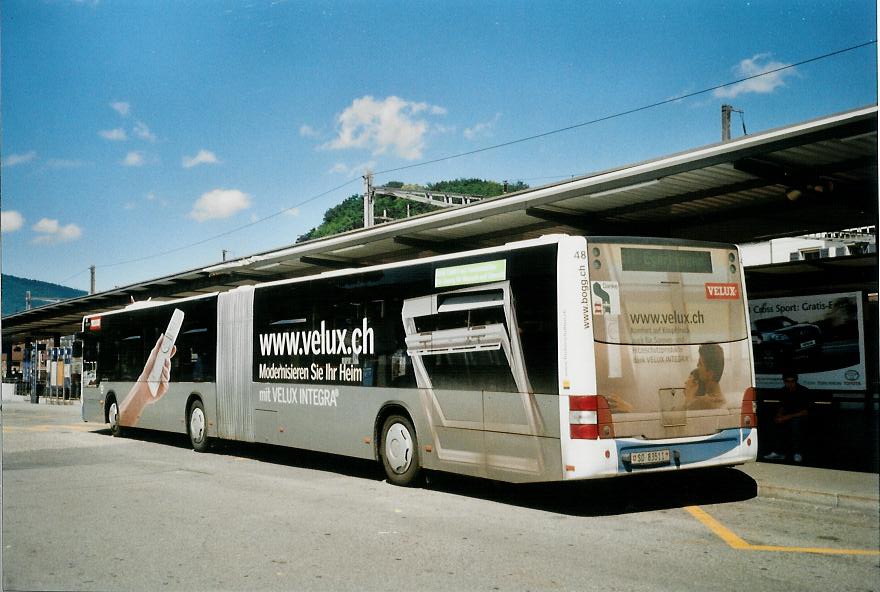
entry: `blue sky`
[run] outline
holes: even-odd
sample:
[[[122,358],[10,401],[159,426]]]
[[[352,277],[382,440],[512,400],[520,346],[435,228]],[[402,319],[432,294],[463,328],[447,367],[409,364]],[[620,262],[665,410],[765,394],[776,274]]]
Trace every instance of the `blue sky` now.
[[[577,124],[697,91],[876,39],[876,3],[866,0],[830,1],[472,2],[139,1],[5,0],[2,9],[2,270],[6,273],[88,289],[88,266],[97,265],[97,288],[103,290],[215,263],[225,248],[233,258],[289,244],[321,221],[323,211],[362,189],[361,173],[408,166]],[[533,186],[717,142],[720,137],[720,104],[727,102],[742,110],[750,133],[877,103],[877,46],[873,45],[735,86],[532,141],[376,177],[377,185],[392,180],[421,184],[460,177],[521,180]]]

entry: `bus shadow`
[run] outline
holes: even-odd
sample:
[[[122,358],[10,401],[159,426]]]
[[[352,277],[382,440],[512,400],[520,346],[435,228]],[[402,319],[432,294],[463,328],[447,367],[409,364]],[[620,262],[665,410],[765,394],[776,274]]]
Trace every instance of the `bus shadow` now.
[[[379,481],[385,478],[380,466],[373,461],[342,456],[326,453],[260,443],[255,443],[226,440],[213,440],[207,453],[220,456],[242,458],[262,463],[336,473],[342,475]],[[163,432],[134,428],[125,428],[124,438],[154,443],[182,449],[192,449],[188,435],[179,433]],[[95,433],[113,437],[109,429],[103,429]]]
[[[734,468],[712,468],[669,473],[659,473],[608,479],[532,484],[513,484],[437,473],[428,476],[428,487],[432,490],[478,498],[514,506],[580,517],[620,515],[678,508],[694,505],[708,505],[743,501],[757,497],[757,484],[751,477]]]
[[[531,484],[515,484],[447,473],[426,471],[421,485],[424,489],[542,511],[581,517],[618,515],[679,508],[694,505],[707,505],[738,502],[757,497],[757,483],[746,474],[734,468],[709,468],[673,472],[632,475],[618,478]],[[209,453],[225,456],[244,458],[258,462],[332,473],[372,481],[383,481],[385,477],[380,465],[374,461],[258,443],[247,443],[232,441],[215,441]],[[125,437],[185,449],[190,449],[189,437],[183,434],[134,429],[126,429]],[[104,429],[96,432],[110,437],[110,430]]]
[[[423,489],[541,511],[580,517],[617,515],[680,508],[693,505],[709,505],[744,501],[757,497],[757,483],[746,474],[734,468],[712,468],[627,476],[619,478],[532,484],[516,484],[434,471],[424,471],[420,485]],[[255,443],[227,442],[214,443],[211,453],[247,458],[259,462],[331,473],[372,481],[385,481],[385,476],[380,464],[373,461],[299,449]]]
[[[122,438],[154,443],[177,448],[191,448],[191,444],[187,435],[177,433],[151,430],[138,428],[127,427],[123,429]],[[113,438],[113,435],[108,427],[93,431],[94,433]]]
[[[385,477],[380,465],[374,461],[302,449],[267,444],[224,441],[215,443],[211,449],[211,453],[227,456],[236,457],[277,465],[338,474],[350,477],[375,481],[382,481]]]

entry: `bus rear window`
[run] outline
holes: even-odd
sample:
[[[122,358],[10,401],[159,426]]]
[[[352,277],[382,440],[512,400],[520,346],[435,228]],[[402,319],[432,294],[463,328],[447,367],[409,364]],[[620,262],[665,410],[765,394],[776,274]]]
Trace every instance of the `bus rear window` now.
[[[712,273],[713,271],[710,251],[702,251],[671,249],[651,249],[622,247],[621,252],[622,271],[649,272],[705,273]]]
[[[613,344],[664,345],[703,343],[720,343],[747,339],[742,281],[738,254],[733,246],[701,248],[697,245],[623,245],[592,243],[589,253],[593,259],[590,266],[591,292],[595,320],[594,335],[597,341]]]

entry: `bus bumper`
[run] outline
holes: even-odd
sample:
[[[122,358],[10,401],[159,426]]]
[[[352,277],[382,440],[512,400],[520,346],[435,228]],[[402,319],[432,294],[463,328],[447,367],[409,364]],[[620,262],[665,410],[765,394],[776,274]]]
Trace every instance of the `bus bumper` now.
[[[646,440],[630,438],[573,442],[574,454],[571,459],[577,462],[567,462],[564,480],[608,477],[630,474],[737,465],[756,460],[758,447],[757,430],[752,428],[733,428],[724,430],[710,436],[704,436],[663,440]]]

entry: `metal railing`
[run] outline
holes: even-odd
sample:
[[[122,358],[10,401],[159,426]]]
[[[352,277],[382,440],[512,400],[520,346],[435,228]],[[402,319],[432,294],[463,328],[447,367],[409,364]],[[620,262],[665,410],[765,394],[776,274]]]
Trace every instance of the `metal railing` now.
[[[45,404],[54,404],[69,405],[79,400],[79,384],[72,381],[65,381],[65,386],[50,387],[43,381],[26,381],[19,378],[6,378],[2,379],[3,387],[3,396],[5,400],[11,389],[13,400],[22,399],[38,405],[41,401]]]

